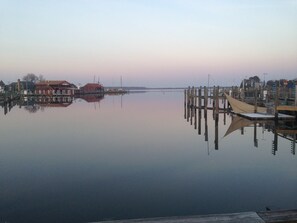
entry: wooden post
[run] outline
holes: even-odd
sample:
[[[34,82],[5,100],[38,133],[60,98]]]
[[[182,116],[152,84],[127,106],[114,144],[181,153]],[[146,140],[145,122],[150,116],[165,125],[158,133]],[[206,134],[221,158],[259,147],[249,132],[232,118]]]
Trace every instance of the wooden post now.
[[[215,106],[216,112],[215,110],[216,116],[217,119],[219,116],[219,86],[217,86],[216,91],[216,100],[215,104],[216,108]]]
[[[208,90],[206,86],[204,86],[204,108],[207,109],[208,104],[208,100],[207,93],[208,95]]]
[[[185,88],[184,93],[184,118],[186,119],[187,106],[187,102],[186,104],[187,100],[187,92]]]
[[[200,111],[201,108],[201,86],[198,91],[198,107]]]
[[[216,90],[215,92],[216,87],[214,86],[213,85],[213,89],[212,93],[213,91],[212,96],[212,101],[213,115],[213,119],[215,115],[215,94]]]
[[[194,101],[195,109],[197,105],[197,88],[195,88],[194,93],[195,91],[194,96],[195,97]]]
[[[198,92],[199,97],[198,100],[198,135],[201,135],[201,85]]]
[[[205,141],[208,141],[208,120],[207,115],[207,111],[206,109],[204,114],[205,120]]]
[[[190,110],[190,87],[188,87],[187,92],[187,122],[189,122]]]
[[[295,85],[295,106],[297,106],[297,85]]]
[[[194,109],[194,89],[195,91],[194,86],[192,86],[191,93],[191,106],[190,110],[191,108],[190,121],[191,126],[193,123]]]
[[[188,92],[187,96],[189,97],[187,97],[188,101],[187,102],[188,106],[190,106],[190,85],[188,88]]]
[[[194,88],[192,85],[191,90],[191,105],[193,108],[194,104]]]
[[[255,87],[254,92],[254,104],[255,102],[254,107],[254,112],[257,113],[257,95],[258,97],[257,93],[257,89]]]
[[[198,114],[198,135],[201,135],[201,109],[199,109]]]
[[[194,115],[194,128],[196,131],[197,127],[197,111],[196,107],[191,108],[193,109]]]
[[[275,100],[275,119],[277,122],[278,118],[278,112],[277,108],[279,104],[279,87],[276,87]]]

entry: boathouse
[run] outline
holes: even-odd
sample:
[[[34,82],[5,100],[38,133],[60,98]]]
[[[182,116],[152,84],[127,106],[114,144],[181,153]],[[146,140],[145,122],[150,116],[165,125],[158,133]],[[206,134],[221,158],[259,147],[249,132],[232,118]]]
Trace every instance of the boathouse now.
[[[79,93],[82,94],[99,94],[104,92],[104,89],[102,85],[97,83],[89,83],[84,86],[80,88]]]
[[[73,96],[75,91],[77,88],[75,85],[68,82],[64,80],[54,80],[56,81],[50,80],[52,81],[43,81],[36,83],[35,89],[35,93],[36,95],[53,96]]]

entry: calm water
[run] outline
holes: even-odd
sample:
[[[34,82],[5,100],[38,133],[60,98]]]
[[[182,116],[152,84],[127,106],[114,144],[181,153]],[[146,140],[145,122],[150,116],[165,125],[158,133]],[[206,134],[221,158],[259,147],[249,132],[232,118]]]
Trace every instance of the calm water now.
[[[257,124],[235,131],[224,137],[232,121],[232,116],[220,114],[217,133],[218,143],[215,143],[215,124],[210,109],[207,114],[207,123],[208,141],[205,141],[206,126],[203,110],[199,135],[194,122],[185,118],[183,92],[163,92],[134,93],[122,96],[105,96],[101,101],[77,99],[71,103],[28,106],[15,106],[4,116],[4,108],[0,108],[1,114],[0,136],[1,140],[0,159],[0,222],[92,222],[101,220],[167,216],[194,215],[246,211],[261,211],[268,207],[272,209],[284,209],[297,208],[297,158],[291,151],[292,142],[282,137],[277,137],[278,149],[273,156],[272,148],[275,137],[274,133]]]

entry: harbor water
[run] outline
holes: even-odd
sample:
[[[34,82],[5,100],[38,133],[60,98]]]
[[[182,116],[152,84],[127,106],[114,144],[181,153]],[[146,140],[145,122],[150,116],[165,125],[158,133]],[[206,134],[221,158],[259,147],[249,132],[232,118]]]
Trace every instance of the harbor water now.
[[[187,108],[184,107],[184,92],[180,90],[164,90],[95,97],[57,100],[53,103],[27,99],[9,108],[0,108],[0,222],[92,222],[105,220],[139,218],[195,215],[219,213],[289,209],[297,208],[297,158],[294,138],[276,134],[272,123],[261,123],[255,122],[232,128],[237,117],[229,113],[220,113],[217,125],[214,119],[212,110],[202,110],[200,118],[197,110],[189,119]]]

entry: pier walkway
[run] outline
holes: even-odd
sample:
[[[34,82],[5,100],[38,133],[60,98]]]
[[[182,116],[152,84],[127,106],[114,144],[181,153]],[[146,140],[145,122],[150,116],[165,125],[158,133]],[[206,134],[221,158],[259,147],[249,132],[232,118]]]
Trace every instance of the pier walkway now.
[[[291,222],[289,223],[297,222],[297,210],[284,210],[282,211],[276,211],[254,212],[248,212],[225,214],[204,215],[196,216],[177,217],[159,218],[137,219],[120,220],[108,221],[101,221],[101,223],[181,223],[179,222],[186,223],[266,223],[287,222]]]

